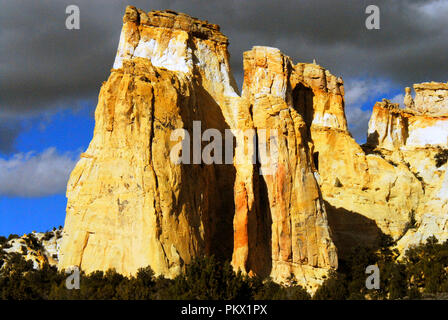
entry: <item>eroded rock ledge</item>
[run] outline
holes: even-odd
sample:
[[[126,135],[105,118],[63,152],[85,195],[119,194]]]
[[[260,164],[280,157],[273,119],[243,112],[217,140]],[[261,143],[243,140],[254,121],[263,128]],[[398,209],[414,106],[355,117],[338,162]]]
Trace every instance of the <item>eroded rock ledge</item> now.
[[[415,101],[412,97],[410,88],[406,88],[406,94],[404,102],[405,108],[400,108],[398,104],[392,104],[386,100],[377,103],[374,107],[368,130],[368,146],[374,149],[384,158],[397,165],[406,165],[413,174],[421,183],[423,195],[417,204],[411,208],[409,214],[413,216],[416,222],[399,240],[398,247],[402,252],[411,245],[425,241],[429,236],[434,235],[442,241],[448,239],[448,177],[446,173],[446,164],[439,167],[436,164],[436,155],[448,147],[448,118],[447,114],[448,98],[448,84],[431,82],[414,85],[415,93]]]

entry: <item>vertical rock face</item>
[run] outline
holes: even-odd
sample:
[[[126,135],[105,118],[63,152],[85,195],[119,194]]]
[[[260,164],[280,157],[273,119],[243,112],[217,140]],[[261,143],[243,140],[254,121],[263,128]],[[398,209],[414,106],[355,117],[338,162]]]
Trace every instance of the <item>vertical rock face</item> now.
[[[185,167],[172,164],[169,160],[170,128],[188,127],[192,119],[202,117],[193,111],[196,105],[193,88],[187,79],[172,72],[154,68],[148,60],[136,59],[124,62],[122,68],[113,71],[101,90],[95,116],[96,122],[93,140],[72,173],[68,184],[67,195],[68,199],[64,238],[61,250],[60,268],[77,265],[88,272],[113,268],[124,274],[131,274],[144,265],[151,265],[157,273],[175,274],[192,255],[206,251],[209,233],[207,217],[211,216],[209,202],[213,191],[205,187],[214,177],[212,170],[203,170],[195,166]]]
[[[253,274],[272,275],[278,282],[288,278],[292,272],[302,284],[316,285],[329,270],[337,267],[336,250],[332,240],[311,154],[312,147],[307,120],[314,113],[309,94],[310,89],[304,82],[305,77],[318,86],[330,86],[338,91],[338,80],[333,77],[323,84],[316,74],[325,74],[325,70],[300,64],[296,66],[276,49],[257,48],[245,54],[245,91],[242,98],[238,95],[228,61],[227,38],[219,32],[218,26],[188,16],[167,11],[144,12],[133,7],[127,7],[118,50],[110,77],[102,86],[95,115],[96,123],[92,141],[71,175],[67,188],[68,205],[59,269],[77,265],[87,272],[112,268],[123,274],[133,274],[141,267],[149,265],[159,274],[174,276],[194,257],[212,253],[226,260],[233,257],[234,267]],[[171,141],[171,135],[178,129],[186,129],[192,139],[178,150],[182,157],[187,153],[194,162],[198,145],[193,141],[194,121],[200,121],[202,131],[214,128],[224,136],[225,129],[232,129],[236,139],[248,140],[252,137],[262,140],[262,129],[278,130],[278,163],[271,175],[260,175],[258,163],[238,162],[247,145],[239,142],[234,149],[236,164],[205,164],[201,161],[190,164],[176,164],[170,160],[171,152],[180,140]],[[315,104],[322,117],[316,120],[346,129],[345,116],[330,103],[328,115],[324,114],[325,105]],[[245,138],[246,130],[255,134]]]
[[[410,87],[406,87],[405,89],[405,93],[404,104],[406,108],[414,109],[415,107],[415,103],[411,94],[411,89]]]
[[[435,156],[442,150],[448,148],[448,120],[447,111],[448,99],[445,83],[432,83],[414,84],[416,94],[415,101],[411,101],[410,93],[408,89],[404,102],[407,109],[400,109],[398,105],[384,101],[375,105],[369,125],[369,136],[368,143],[386,159],[399,165],[405,164],[409,169],[421,182],[424,195],[413,209],[416,225],[405,234],[398,242],[398,247],[404,251],[409,245],[419,243],[433,234],[443,241],[448,238],[447,206],[448,202],[448,177],[446,173],[446,164],[439,167],[436,166]]]
[[[175,129],[183,128],[192,135],[193,121],[200,121],[203,130],[213,128],[222,131],[233,123],[232,104],[237,97],[228,63],[227,40],[219,31],[219,27],[186,16],[168,12],[152,12],[148,14],[129,6],[126,10],[117,56],[109,80],[102,85],[95,115],[96,122],[93,140],[72,173],[67,188],[68,205],[59,269],[76,264],[87,272],[115,268],[119,273],[134,274],[138,268],[150,265],[156,273],[173,276],[193,257],[205,254],[213,254],[230,259],[232,252],[232,236],[234,167],[230,165],[176,164],[170,161],[170,151],[175,143],[169,138]],[[192,151],[188,145],[182,152]]]
[[[412,109],[400,109],[398,104],[392,104],[387,101],[377,102],[373,109],[373,112],[369,123],[368,136],[368,144],[392,151],[401,148],[411,149],[420,148],[424,148],[428,146],[435,147],[443,147],[448,145],[448,116],[431,116],[430,114],[422,113]],[[431,108],[431,106],[426,106],[426,108]]]
[[[121,68],[124,60],[131,60],[139,57],[149,59],[155,67],[162,67],[174,72],[186,74],[200,87],[206,91],[209,98],[215,100],[215,104],[219,105],[225,112],[226,121],[233,127],[235,126],[236,108],[234,103],[238,103],[239,99],[234,78],[230,70],[228,49],[228,39],[219,30],[219,26],[183,14],[170,11],[152,11],[147,13],[133,7],[127,7],[123,20],[123,25],[116,57],[113,68],[116,69]]]
[[[310,290],[320,283],[329,270],[337,268],[337,259],[357,245],[375,245],[382,233],[392,235],[402,250],[434,234],[442,239],[448,238],[448,187],[447,164],[437,167],[434,158],[442,150],[448,148],[448,85],[444,83],[415,84],[415,100],[407,87],[403,110],[386,100],[375,105],[369,125],[367,145],[359,146],[348,132],[345,114],[343,81],[315,63],[294,63],[276,48],[256,47],[244,54],[244,75],[243,94],[239,97],[229,64],[228,41],[216,25],[169,11],[154,11],[147,13],[133,7],[127,7],[116,58],[108,80],[102,85],[95,115],[96,124],[92,141],[71,174],[67,189],[67,214],[58,267],[62,269],[75,265],[87,272],[112,268],[126,275],[133,274],[141,267],[151,266],[156,273],[170,277],[178,274],[194,257],[213,254],[232,261],[234,268],[250,274],[273,277],[279,283],[293,276]],[[217,134],[227,138],[222,145],[230,143],[221,160],[208,165],[201,159],[204,140],[216,142]],[[214,129],[212,137],[196,140],[195,133],[201,135],[206,129]],[[263,145],[270,160],[267,165],[263,160]],[[178,156],[190,163],[172,161]],[[233,164],[222,163],[233,158]],[[417,225],[410,225],[415,217]]]
[[[431,116],[448,116],[448,83],[428,82],[426,83],[414,84],[415,96],[415,109],[417,112]]]
[[[375,105],[369,125],[367,145],[359,146],[348,132],[345,114],[343,81],[317,64],[295,63],[276,48],[256,47],[244,54],[244,75],[243,94],[239,97],[229,64],[228,41],[216,25],[170,11],[154,11],[147,13],[133,7],[127,7],[116,58],[108,80],[102,85],[95,115],[96,124],[92,141],[71,174],[67,189],[67,214],[58,267],[62,269],[75,265],[87,272],[112,268],[126,275],[134,274],[141,267],[151,266],[156,273],[170,277],[178,274],[194,257],[213,254],[232,261],[234,268],[250,274],[273,277],[279,283],[293,276],[310,290],[320,283],[329,270],[337,268],[337,259],[357,245],[375,245],[382,233],[392,235],[401,250],[434,234],[442,239],[448,238],[448,187],[447,164],[437,167],[434,160],[436,154],[448,147],[448,85],[444,83],[415,84],[415,100],[407,87],[403,110],[385,100]],[[230,146],[216,163],[206,164],[201,158],[204,141],[215,141],[218,136],[230,138]],[[215,133],[208,140],[194,137],[208,129]],[[173,155],[186,159],[192,164],[173,161]],[[268,154],[268,165],[263,160],[263,145]],[[414,217],[418,223],[407,231]],[[233,158],[233,164],[221,163]]]
[[[236,269],[270,276],[279,281],[285,281],[292,273],[301,284],[317,284],[328,270],[337,267],[336,249],[331,238],[325,209],[315,177],[316,170],[313,165],[311,154],[312,145],[305,120],[308,112],[312,112],[313,106],[306,95],[308,89],[303,82],[303,69],[293,65],[290,59],[282,54],[278,49],[265,47],[255,47],[244,54],[244,73],[243,98],[251,113],[251,119],[246,123],[256,129],[259,141],[266,138],[260,135],[262,129],[274,129],[278,134],[277,140],[278,156],[275,170],[270,174],[259,175],[257,166],[237,166],[237,176],[235,192],[236,208],[234,227],[235,237],[233,264]],[[270,251],[271,256],[265,255]]]
[[[423,195],[422,187],[420,182],[405,164],[396,164],[388,161],[373,152],[368,148],[361,148],[352,137],[347,128],[344,107],[344,90],[342,81],[326,71],[318,73],[313,77],[305,77],[305,81],[311,89],[309,94],[313,102],[314,110],[313,114],[310,118],[311,126],[311,136],[314,146],[313,155],[320,178],[320,186],[327,210],[329,223],[334,233],[335,242],[338,247],[340,257],[350,252],[355,245],[365,245],[372,246],[376,245],[380,234],[385,233],[396,239],[402,235],[408,221],[409,213],[418,206],[419,200]],[[393,135],[398,142],[404,133],[400,131]],[[385,131],[389,130],[386,123],[398,121],[393,117],[386,120]],[[310,65],[314,69],[319,69],[314,65]]]
[[[389,150],[393,150],[405,144],[409,134],[408,129],[409,117],[413,115],[400,109],[398,104],[392,104],[385,100],[382,102],[378,102],[374,105],[371,118],[369,122],[367,143],[372,146],[380,146],[385,149]]]

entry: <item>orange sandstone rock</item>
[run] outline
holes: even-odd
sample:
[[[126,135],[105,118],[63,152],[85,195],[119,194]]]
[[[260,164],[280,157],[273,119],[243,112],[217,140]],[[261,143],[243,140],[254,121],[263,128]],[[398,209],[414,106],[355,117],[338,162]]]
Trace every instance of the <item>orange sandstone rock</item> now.
[[[150,265],[158,275],[175,276],[192,258],[206,254],[215,254],[226,260],[233,256],[234,267],[252,274],[271,275],[279,282],[294,274],[302,284],[315,287],[330,270],[337,267],[336,251],[332,241],[310,151],[310,139],[305,117],[298,109],[304,106],[293,102],[293,94],[300,95],[299,89],[284,96],[280,87],[267,90],[254,82],[266,80],[258,73],[268,69],[282,86],[299,86],[300,77],[315,79],[313,68],[291,73],[291,62],[277,50],[271,55],[271,49],[257,48],[256,68],[248,61],[245,87],[252,83],[252,88],[241,98],[238,94],[228,61],[227,38],[219,32],[218,26],[185,15],[167,11],[144,12],[133,7],[127,7],[116,59],[108,81],[102,85],[95,117],[96,125],[92,141],[71,175],[67,188],[68,206],[59,269],[77,265],[87,272],[112,268],[123,274],[134,274],[139,268]],[[170,139],[171,133],[180,127],[191,133],[193,121],[201,121],[202,129],[214,128],[223,133],[225,129],[233,129],[237,141],[241,136],[241,130],[275,129],[280,131],[278,169],[270,176],[259,176],[258,164],[240,163],[233,165],[192,165],[171,163],[169,155],[174,143]],[[240,143],[235,148],[235,161],[246,148]],[[339,90],[338,79],[330,79],[331,90]],[[337,118],[329,120],[336,126],[345,127],[345,122]]]
[[[409,211],[416,221],[416,225],[408,230],[398,241],[398,247],[402,253],[411,245],[420,243],[433,234],[443,241],[448,239],[447,209],[448,199],[448,177],[446,173],[446,164],[438,168],[435,163],[435,154],[448,147],[448,119],[445,108],[448,104],[447,87],[445,83],[432,83],[415,84],[416,97],[414,106],[409,103],[409,97],[405,99],[406,109],[401,109],[396,105],[390,104],[387,100],[375,105],[369,125],[369,138],[368,143],[384,158],[399,165],[406,165],[410,171],[421,182],[422,194],[417,202]],[[410,197],[417,199],[414,192]],[[407,96],[411,92],[407,90]]]
[[[448,178],[445,165],[436,169],[433,156],[448,144],[447,83],[428,83],[415,85],[416,98],[406,89],[405,110],[384,100],[374,106],[366,145],[359,146],[347,129],[343,81],[315,63],[294,63],[276,48],[256,47],[244,53],[244,77],[243,91],[240,97],[229,66],[228,41],[216,25],[183,14],[170,11],[143,11],[129,5],[126,9],[116,58],[108,80],[102,86],[95,115],[96,122],[93,139],[72,173],[67,188],[67,214],[58,268],[63,269],[76,264],[87,272],[112,268],[126,275],[134,274],[141,267],[151,266],[156,273],[171,277],[177,275],[194,257],[212,254],[231,261],[234,268],[250,275],[270,276],[279,282],[287,281],[291,274],[311,292],[331,270],[337,268],[338,259],[357,245],[376,245],[382,232],[398,240],[401,251],[433,234],[447,239]],[[235,164],[178,164],[170,161],[170,151],[177,142],[170,139],[175,129],[183,129],[192,134],[194,121],[200,121],[202,130],[216,129],[224,136],[225,129],[231,129],[236,145],[232,148]],[[267,165],[261,162],[259,145],[251,151],[249,142],[267,142],[271,161]],[[416,229],[407,230],[411,213],[418,219]],[[179,151],[191,154],[190,145],[184,145]],[[258,157],[258,163],[247,162],[254,152]]]
[[[311,155],[309,129],[305,121],[306,113],[306,88],[303,82],[303,73],[301,69],[297,72],[289,57],[282,54],[278,49],[266,47],[255,47],[244,54],[244,69],[245,73],[242,97],[251,111],[249,124],[259,131],[266,128],[277,130],[278,161],[272,174],[259,175],[257,166],[236,166],[238,184],[236,188],[235,237],[233,264],[236,269],[270,276],[280,282],[285,281],[292,273],[302,285],[315,286],[320,283],[328,270],[337,268],[337,254],[328,225],[325,208],[315,176],[316,172]],[[266,256],[266,251],[271,252],[271,256]]]

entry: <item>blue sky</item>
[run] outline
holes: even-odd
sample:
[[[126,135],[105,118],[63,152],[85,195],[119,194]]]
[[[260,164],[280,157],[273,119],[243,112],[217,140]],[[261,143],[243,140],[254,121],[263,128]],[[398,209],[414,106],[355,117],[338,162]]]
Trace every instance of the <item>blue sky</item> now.
[[[23,155],[21,159],[16,161],[9,169],[15,171],[13,179],[25,175],[23,183],[11,184],[8,188],[4,186],[0,188],[2,192],[0,196],[0,235],[22,234],[34,231],[45,231],[64,224],[66,203],[65,190],[66,181],[73,166],[76,162],[80,153],[86,149],[93,135],[94,121],[93,114],[94,102],[85,101],[80,103],[81,106],[75,109],[67,108],[47,113],[21,121],[24,129],[15,141],[15,153],[7,155],[0,153],[0,159],[4,161],[3,166],[4,171],[7,163],[11,163],[19,155]],[[57,171],[55,176],[48,178],[36,173],[39,168],[45,168],[45,172]],[[42,194],[41,189],[49,189],[48,194]],[[0,169],[3,165],[0,161]],[[36,175],[34,178],[28,175]],[[23,184],[28,184],[25,188]]]

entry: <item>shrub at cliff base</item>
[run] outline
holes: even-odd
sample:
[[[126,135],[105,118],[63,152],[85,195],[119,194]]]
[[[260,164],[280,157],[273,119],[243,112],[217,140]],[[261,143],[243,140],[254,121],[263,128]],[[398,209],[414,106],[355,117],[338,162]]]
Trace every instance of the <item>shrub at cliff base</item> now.
[[[312,298],[301,286],[297,285],[293,277],[289,278],[289,286],[281,286],[270,279],[252,278],[234,272],[229,262],[222,262],[213,257],[198,258],[188,265],[184,273],[173,279],[167,279],[163,277],[156,277],[150,267],[140,269],[134,277],[127,278],[112,270],[106,272],[98,271],[87,275],[81,271],[80,290],[67,290],[65,286],[67,275],[46,264],[39,270],[33,269],[32,262],[26,261],[20,253],[10,253],[0,250],[0,299],[24,300],[33,299],[82,299],[99,300],[120,299],[124,300],[177,299],[220,300],[306,300]],[[422,297],[439,298],[448,292],[448,241],[440,243],[433,237],[428,239],[426,243],[410,248],[401,261],[397,261],[398,253],[392,249],[393,243],[390,238],[384,237],[382,246],[376,250],[360,247],[354,248],[351,254],[346,259],[341,261],[338,272],[331,272],[329,276],[314,294],[313,299],[321,300],[370,299],[418,299]],[[366,278],[365,267],[374,264],[378,265],[380,272],[380,290],[368,290],[365,284]]]

